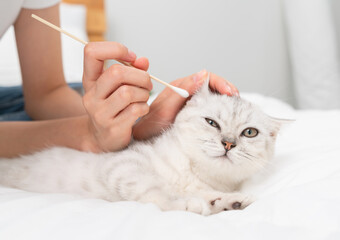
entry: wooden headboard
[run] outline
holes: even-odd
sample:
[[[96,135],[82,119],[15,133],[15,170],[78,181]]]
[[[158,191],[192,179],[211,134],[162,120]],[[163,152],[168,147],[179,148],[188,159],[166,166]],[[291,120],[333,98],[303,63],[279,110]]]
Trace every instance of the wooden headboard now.
[[[87,12],[86,22],[87,33],[90,41],[104,41],[105,39],[106,25],[106,21],[104,4],[104,0],[62,0],[62,2],[63,2],[71,4],[82,4],[86,6]]]

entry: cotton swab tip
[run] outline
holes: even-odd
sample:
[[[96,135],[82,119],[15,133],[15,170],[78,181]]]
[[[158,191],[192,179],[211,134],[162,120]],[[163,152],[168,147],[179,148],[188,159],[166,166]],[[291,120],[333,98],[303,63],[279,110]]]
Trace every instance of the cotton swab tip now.
[[[189,93],[185,90],[174,86],[169,85],[171,86],[171,89],[184,98],[188,98],[189,97]]]

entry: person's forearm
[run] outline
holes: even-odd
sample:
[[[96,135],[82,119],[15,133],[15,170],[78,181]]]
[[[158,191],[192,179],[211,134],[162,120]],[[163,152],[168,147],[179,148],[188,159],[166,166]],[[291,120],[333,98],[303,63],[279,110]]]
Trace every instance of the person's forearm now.
[[[69,85],[63,85],[54,89],[46,94],[42,96],[36,96],[26,99],[25,105],[26,104],[25,108],[29,116],[35,120],[40,120],[55,119],[60,118],[71,117],[83,115],[86,113],[82,104],[82,100],[80,94],[67,86]]]
[[[58,146],[63,146],[76,149],[83,151],[97,151],[92,148],[90,143],[91,137],[88,131],[88,121],[87,116],[81,116],[79,117],[43,121],[23,122],[0,122],[0,157],[12,157],[24,154],[29,154],[43,149],[47,147]]]

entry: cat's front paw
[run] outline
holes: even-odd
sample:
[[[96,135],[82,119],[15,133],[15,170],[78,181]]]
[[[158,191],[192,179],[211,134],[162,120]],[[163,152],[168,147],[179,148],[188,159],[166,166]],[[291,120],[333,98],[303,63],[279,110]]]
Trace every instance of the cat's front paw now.
[[[222,211],[235,210],[240,210],[245,208],[253,202],[252,198],[247,195],[241,193],[235,192],[237,193],[227,193],[218,198],[210,200],[211,209],[211,213],[218,213]]]
[[[207,203],[207,201],[201,198],[190,197],[192,198],[188,198],[177,200],[176,203],[178,210],[182,210],[191,212],[207,216],[211,214],[211,207],[209,203]]]

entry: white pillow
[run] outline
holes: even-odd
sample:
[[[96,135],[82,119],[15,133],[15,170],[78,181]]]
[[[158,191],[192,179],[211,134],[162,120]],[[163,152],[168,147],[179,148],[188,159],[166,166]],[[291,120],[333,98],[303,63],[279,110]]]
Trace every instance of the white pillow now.
[[[0,86],[10,86],[21,85],[21,75],[19,62],[15,40],[14,28],[10,27],[0,41]],[[62,38],[62,49],[64,73],[67,82],[81,82],[83,69],[83,45],[68,37],[63,35]],[[88,41],[86,30],[86,7],[82,5],[68,4],[61,3],[60,7],[61,27],[83,40]]]
[[[261,109],[263,111],[270,116],[277,118],[286,119],[296,119],[296,113],[293,107],[279,99],[271,97],[256,93],[247,93],[241,92],[241,97],[259,106]]]

